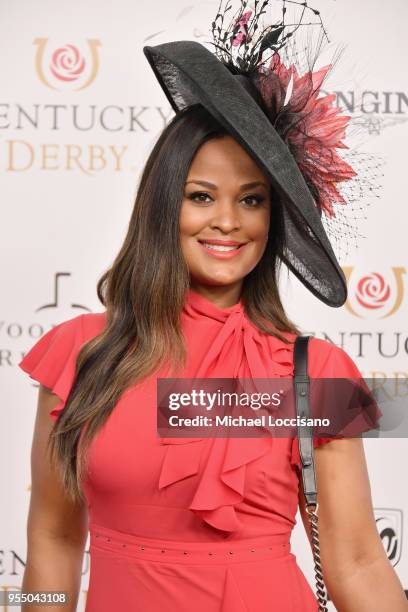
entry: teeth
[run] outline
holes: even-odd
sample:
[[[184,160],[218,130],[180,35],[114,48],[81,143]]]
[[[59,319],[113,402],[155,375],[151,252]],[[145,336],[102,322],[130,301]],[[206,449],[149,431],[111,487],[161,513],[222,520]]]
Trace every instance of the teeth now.
[[[202,243],[205,247],[213,250],[222,251],[229,251],[236,250],[240,247],[238,245],[236,246],[216,245],[215,244]]]

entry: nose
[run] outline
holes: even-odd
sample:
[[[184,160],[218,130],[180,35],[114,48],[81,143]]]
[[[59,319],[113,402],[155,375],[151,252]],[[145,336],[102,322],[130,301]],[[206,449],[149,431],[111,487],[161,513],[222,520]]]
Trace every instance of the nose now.
[[[219,199],[211,209],[212,213],[209,225],[214,229],[219,229],[225,233],[230,232],[235,229],[239,229],[241,225],[238,208],[232,199]]]

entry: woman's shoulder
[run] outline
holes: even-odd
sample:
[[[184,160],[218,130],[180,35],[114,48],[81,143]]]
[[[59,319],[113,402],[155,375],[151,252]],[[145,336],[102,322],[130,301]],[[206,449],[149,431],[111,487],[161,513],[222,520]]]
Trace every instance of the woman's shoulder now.
[[[106,323],[106,312],[100,313],[82,313],[62,321],[43,334],[30,348],[18,365],[23,370],[31,375],[36,374],[43,378],[54,378],[67,363],[73,363],[76,356],[81,346],[102,332]],[[36,378],[41,382],[46,383]]]
[[[106,325],[106,311],[101,312],[94,312],[82,313],[68,319],[65,319],[52,327],[48,333],[52,338],[53,336],[69,338],[75,336],[85,342],[102,332]]]
[[[56,419],[62,410],[71,388],[75,376],[77,356],[82,346],[103,331],[106,320],[106,312],[99,313],[83,313],[62,321],[54,326],[39,338],[17,365],[33,379],[52,390],[54,394],[60,397],[61,402],[51,413],[52,418]]]
[[[101,312],[94,312],[82,313],[66,319],[52,326],[50,330],[43,335],[40,340],[44,341],[46,339],[50,341],[54,341],[58,340],[61,345],[68,341],[69,342],[84,343],[91,339],[95,336],[102,332],[106,324],[106,311]]]
[[[311,335],[308,344],[308,371],[310,376],[314,377],[337,378],[335,377],[348,378],[361,378],[360,370],[352,358],[345,349],[328,340]],[[284,355],[285,362],[291,360],[293,366],[294,352],[294,344],[299,334],[287,331],[283,332],[279,333],[285,338],[286,342],[276,337],[271,337],[271,343],[274,350],[275,356]]]
[[[314,377],[337,378],[361,378],[362,374],[353,359],[345,349],[328,340],[312,336],[309,342],[309,375]]]
[[[85,338],[89,339],[95,335],[97,335],[103,331],[106,325],[107,314],[105,310],[104,312],[86,313],[82,314],[82,324],[84,336]]]
[[[353,359],[345,349],[326,339],[317,337],[311,335],[308,344],[308,372],[310,377],[339,378],[362,378],[361,372]],[[291,361],[293,367],[294,351],[294,345],[299,334],[287,331],[278,332],[285,338],[286,342],[274,336],[270,336],[269,340],[273,350],[275,358],[279,357],[286,363]]]

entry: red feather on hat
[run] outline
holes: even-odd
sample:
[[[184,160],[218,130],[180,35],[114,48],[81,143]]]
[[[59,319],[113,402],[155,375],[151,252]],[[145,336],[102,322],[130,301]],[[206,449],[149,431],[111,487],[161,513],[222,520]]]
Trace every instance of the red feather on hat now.
[[[273,113],[275,126],[289,146],[306,180],[315,186],[318,197],[317,205],[329,217],[335,217],[333,205],[347,203],[336,187],[338,183],[351,179],[356,173],[351,166],[342,159],[335,149],[348,149],[342,141],[345,137],[345,129],[351,117],[339,114],[342,110],[334,104],[336,98],[334,94],[319,97],[321,85],[331,65],[326,66],[315,72],[309,71],[300,77],[294,64],[287,68],[281,60],[279,54],[275,52],[268,67],[263,66],[259,68],[256,84],[268,109]]]

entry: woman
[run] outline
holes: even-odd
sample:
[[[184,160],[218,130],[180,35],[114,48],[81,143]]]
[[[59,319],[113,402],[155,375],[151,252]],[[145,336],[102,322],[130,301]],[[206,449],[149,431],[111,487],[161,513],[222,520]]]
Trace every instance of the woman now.
[[[252,440],[245,459],[245,490],[225,487],[222,461],[217,457],[201,472],[196,463],[211,450],[211,440],[197,440],[184,445],[181,437],[171,447],[156,438],[154,405],[155,375],[116,400],[119,379],[128,375],[131,365],[146,369],[157,355],[165,355],[178,340],[176,305],[185,290],[188,294],[181,321],[188,345],[188,364],[184,371],[185,377],[204,376],[203,363],[218,361],[218,373],[227,375],[233,366],[243,378],[253,356],[234,344],[243,342],[240,317],[235,325],[236,341],[224,328],[245,310],[239,299],[247,282],[249,303],[257,295],[282,339],[255,332],[263,354],[271,357],[263,363],[269,377],[290,376],[293,364],[292,342],[298,331],[285,315],[274,283],[281,213],[279,202],[266,177],[251,157],[199,106],[178,115],[165,130],[148,161],[124,245],[109,273],[108,312],[80,315],[53,328],[35,346],[20,365],[41,383],[33,446],[32,492],[28,525],[28,559],[22,590],[67,590],[73,599],[70,609],[75,610],[89,519],[91,531],[91,572],[86,611],[111,610],[190,610],[193,600],[195,610],[264,611],[272,609],[310,611],[317,609],[312,592],[288,547],[297,509],[299,459],[292,439],[274,438],[272,447],[264,446],[265,439]],[[336,608],[343,611],[407,610],[404,593],[380,541],[373,516],[362,439],[353,438],[325,444],[315,452],[319,486],[321,554],[325,580]],[[88,502],[71,502],[45,452],[52,421],[62,413],[73,376],[75,358],[84,343],[83,359],[94,350],[94,378],[107,377],[106,367],[123,351],[120,331],[128,325],[128,335],[135,328],[145,341],[112,380],[110,393],[92,403],[85,400],[92,384],[83,375],[66,416],[66,425],[85,420],[85,410],[96,421],[111,413],[106,428],[95,438],[90,459],[90,475],[84,484]],[[345,352],[321,339],[311,339],[310,376],[354,376],[356,368]],[[180,191],[184,188],[179,227],[181,258],[170,231]],[[72,449],[75,427],[59,451]],[[226,340],[220,351],[213,348],[224,334]],[[299,507],[307,530],[302,493]],[[110,313],[111,333],[103,341]],[[240,446],[250,441],[236,439]],[[109,363],[103,356],[109,350]]]
[[[171,376],[183,378],[288,377],[293,375],[293,341],[300,332],[284,313],[277,286],[280,259],[296,246],[289,244],[283,194],[269,173],[203,104],[193,103],[179,111],[161,135],[146,164],[125,241],[111,268],[100,279],[97,293],[106,311],[78,316],[59,324],[42,337],[18,365],[41,384],[32,449],[32,487],[28,525],[28,555],[22,590],[53,590],[69,592],[68,610],[76,610],[85,542],[90,531],[91,570],[86,612],[181,610],[240,612],[292,611],[307,612],[318,609],[316,599],[289,546],[298,506],[308,533],[303,493],[299,482],[300,460],[296,438],[157,438],[156,379]],[[343,612],[384,610],[405,611],[408,606],[400,583],[386,556],[375,526],[362,441],[354,438],[334,441],[315,439],[320,512],[319,524],[322,564],[326,583],[335,607]],[[343,350],[315,337],[310,341],[309,374],[313,377],[360,377],[355,364]]]

